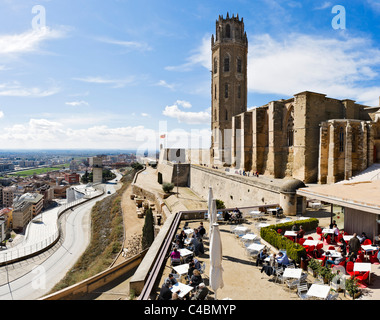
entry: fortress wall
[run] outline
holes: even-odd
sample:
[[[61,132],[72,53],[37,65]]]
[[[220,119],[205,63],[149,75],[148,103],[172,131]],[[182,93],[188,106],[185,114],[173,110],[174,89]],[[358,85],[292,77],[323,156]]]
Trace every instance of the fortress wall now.
[[[252,182],[238,176],[226,175],[210,169],[195,165],[191,165],[190,176],[190,188],[206,200],[208,198],[209,186],[212,186],[214,198],[224,201],[226,207],[261,205],[279,203],[280,199],[280,192],[279,187],[272,185],[267,185],[258,179],[257,181],[252,180]]]

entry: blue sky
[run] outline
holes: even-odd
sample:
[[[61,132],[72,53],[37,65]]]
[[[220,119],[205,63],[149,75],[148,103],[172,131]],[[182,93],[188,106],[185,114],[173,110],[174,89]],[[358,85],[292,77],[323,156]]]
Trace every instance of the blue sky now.
[[[66,0],[35,1],[21,0],[0,0],[0,128],[0,148],[59,149],[102,148],[111,149],[150,148],[158,147],[159,135],[166,132],[169,146],[208,147],[210,135],[211,80],[210,73],[211,50],[210,39],[219,15],[234,14],[243,17],[249,42],[248,87],[248,108],[264,105],[270,101],[288,97],[305,90],[320,92],[334,98],[347,98],[371,106],[379,105],[380,87],[380,1],[372,0],[353,1],[237,0],[192,1]],[[345,29],[334,29],[331,22],[337,14],[331,11],[335,5],[343,6],[346,14]]]

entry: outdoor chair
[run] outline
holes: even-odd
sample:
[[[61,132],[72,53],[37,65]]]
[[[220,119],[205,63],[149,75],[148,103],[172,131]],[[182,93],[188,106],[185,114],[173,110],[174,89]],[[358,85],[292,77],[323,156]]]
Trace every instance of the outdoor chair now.
[[[372,241],[369,239],[365,239],[363,243],[363,245],[372,245]]]
[[[337,299],[339,295],[339,293],[331,294],[331,293],[327,296],[326,300],[337,300]]]
[[[285,282],[289,288],[291,290],[295,288],[297,288],[300,283],[300,279],[289,279],[285,281]]]
[[[307,283],[301,283],[297,285],[297,295],[303,300],[307,300],[308,298],[309,297],[305,294],[308,292],[308,287]]]
[[[284,271],[282,267],[277,267],[275,270],[275,282],[280,281],[280,283],[284,283],[283,273]]]
[[[367,286],[364,282],[368,279],[369,275],[370,272],[368,271],[366,272],[362,275],[357,275],[355,276],[358,281],[359,286],[362,287],[367,287]]]

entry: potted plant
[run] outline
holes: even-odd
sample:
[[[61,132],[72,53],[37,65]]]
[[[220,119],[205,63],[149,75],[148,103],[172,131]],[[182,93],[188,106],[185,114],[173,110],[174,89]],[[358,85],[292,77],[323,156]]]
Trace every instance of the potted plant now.
[[[331,272],[331,268],[328,266],[323,266],[325,267],[320,267],[318,274],[318,278],[325,283],[329,283],[332,279],[334,276],[335,275]]]
[[[317,276],[319,272],[318,271],[321,266],[319,262],[315,259],[311,258],[308,263],[307,270],[308,268],[308,273],[315,277]]]
[[[360,296],[361,292],[359,288],[358,281],[354,276],[352,276],[346,280],[345,283],[345,293],[349,293],[347,294],[354,299]]]

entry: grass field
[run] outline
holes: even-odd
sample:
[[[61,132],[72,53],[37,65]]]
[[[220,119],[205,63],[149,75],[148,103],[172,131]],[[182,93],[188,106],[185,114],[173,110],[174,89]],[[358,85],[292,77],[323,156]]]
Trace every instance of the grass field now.
[[[63,167],[67,167],[63,165],[62,166],[54,167],[42,168],[38,168],[22,171],[20,171],[16,173],[10,174],[10,176],[19,176],[23,177],[42,174],[48,172],[55,171],[63,169]]]

